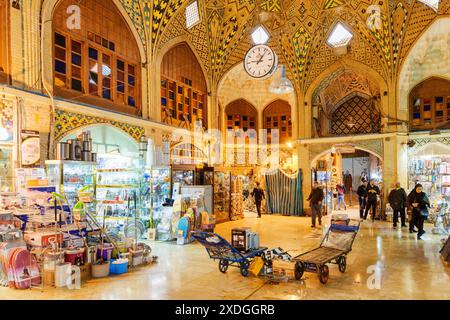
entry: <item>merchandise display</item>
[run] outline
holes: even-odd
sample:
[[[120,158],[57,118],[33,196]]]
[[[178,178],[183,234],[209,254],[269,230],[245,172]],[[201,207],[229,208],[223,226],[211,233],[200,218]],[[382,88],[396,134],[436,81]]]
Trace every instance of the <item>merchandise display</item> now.
[[[231,200],[231,176],[230,172],[226,171],[218,171],[220,170],[214,172],[214,212],[218,223],[230,220]]]
[[[178,166],[172,166],[172,185],[176,183],[180,183],[181,186],[185,186],[194,185],[195,179],[194,181],[195,173],[195,169],[187,169],[189,168],[182,169]]]
[[[244,200],[243,191],[244,191],[242,179],[240,177],[236,176],[232,176],[231,181],[231,220],[236,220],[245,218],[244,217]]]

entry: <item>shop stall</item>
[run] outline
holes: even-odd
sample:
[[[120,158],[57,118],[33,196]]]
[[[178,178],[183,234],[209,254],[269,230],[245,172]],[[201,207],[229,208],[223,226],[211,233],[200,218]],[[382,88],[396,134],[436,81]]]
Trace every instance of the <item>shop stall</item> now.
[[[214,175],[214,212],[216,216],[216,222],[219,223],[231,220],[230,219],[231,203],[231,172],[224,168],[215,168]]]
[[[449,210],[450,196],[450,147],[436,141],[435,143],[430,143],[410,154],[408,158],[408,184],[409,190],[413,190],[416,184],[420,183],[423,187],[423,191],[427,194],[430,200],[431,204],[430,216],[428,220],[435,225],[434,232],[447,234],[450,233],[450,227],[449,220],[450,214]]]

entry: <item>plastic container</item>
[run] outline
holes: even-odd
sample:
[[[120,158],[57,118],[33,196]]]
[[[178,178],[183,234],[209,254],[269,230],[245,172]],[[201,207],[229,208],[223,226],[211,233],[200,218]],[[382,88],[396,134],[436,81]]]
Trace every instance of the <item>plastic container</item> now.
[[[109,275],[110,271],[110,263],[108,260],[106,263],[100,264],[93,264],[91,269],[93,278],[99,278],[106,277]]]
[[[128,266],[128,259],[120,259],[124,261],[120,263],[117,263],[117,260],[111,260],[110,267],[110,273],[113,274],[123,274],[127,272]]]
[[[102,258],[103,260],[107,261],[111,260],[113,248],[112,244],[104,244],[102,248],[102,245],[98,245],[97,253],[97,257],[98,259]]]

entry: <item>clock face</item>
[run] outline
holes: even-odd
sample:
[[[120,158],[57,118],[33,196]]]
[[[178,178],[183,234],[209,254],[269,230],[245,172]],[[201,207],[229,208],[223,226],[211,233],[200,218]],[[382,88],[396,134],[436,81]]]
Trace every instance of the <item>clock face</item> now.
[[[244,61],[244,67],[247,73],[251,76],[255,78],[261,79],[269,76],[273,74],[277,67],[278,61],[277,57],[275,53],[271,48],[266,45],[256,45],[249,50],[246,55]]]

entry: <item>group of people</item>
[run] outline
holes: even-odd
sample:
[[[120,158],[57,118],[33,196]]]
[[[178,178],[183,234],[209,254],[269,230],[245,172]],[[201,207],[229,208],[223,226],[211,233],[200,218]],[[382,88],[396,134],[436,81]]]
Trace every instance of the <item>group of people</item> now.
[[[388,198],[389,204],[393,210],[393,227],[397,228],[399,217],[401,221],[401,227],[407,227],[406,222],[406,209],[410,208],[409,229],[410,233],[417,233],[417,237],[419,241],[424,233],[424,222],[428,217],[428,209],[430,206],[430,202],[427,196],[424,192],[421,184],[417,184],[408,196],[405,190],[401,187],[400,183],[396,183],[395,188],[390,191]],[[372,221],[374,221],[376,216],[378,202],[378,198],[380,194],[380,189],[377,185],[375,180],[372,180],[368,183],[364,180],[358,188],[357,193],[359,202],[360,218],[366,220],[370,211],[372,211]],[[322,203],[324,199],[324,193],[318,182],[316,181],[308,198],[312,211],[312,229],[316,226],[317,217],[320,226],[322,223]],[[338,209],[343,204],[346,210],[346,206],[343,198],[345,193],[345,188],[342,184],[337,186],[338,200]]]
[[[407,197],[406,192],[401,186],[400,183],[396,183],[395,188],[389,193],[388,201],[393,211],[393,227],[396,228],[398,223],[399,215],[401,220],[401,227],[406,227],[406,210],[408,207],[410,211],[409,228],[410,233],[417,233],[417,238],[420,240],[425,231],[424,230],[424,222],[428,217],[430,205],[430,202],[425,192],[423,192],[423,187],[421,184],[417,184]],[[414,230],[416,226],[418,230]]]

